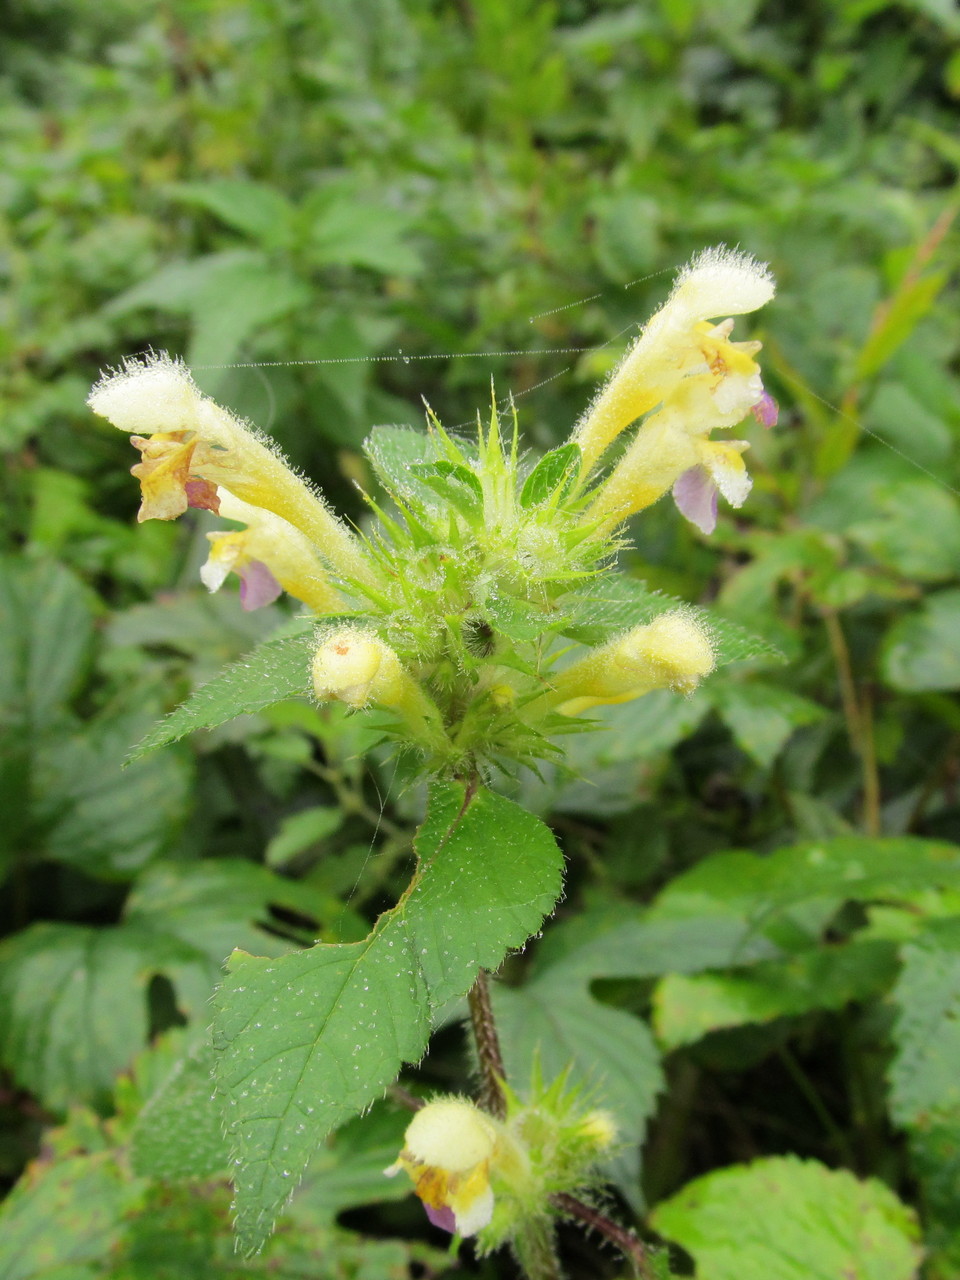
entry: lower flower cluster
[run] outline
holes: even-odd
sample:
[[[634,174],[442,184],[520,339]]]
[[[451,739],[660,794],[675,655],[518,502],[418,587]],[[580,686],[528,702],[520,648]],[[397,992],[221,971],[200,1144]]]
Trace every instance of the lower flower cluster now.
[[[595,1163],[616,1141],[616,1125],[607,1112],[579,1107],[576,1093],[565,1090],[562,1079],[546,1090],[534,1088],[533,1100],[525,1104],[507,1090],[507,1114],[502,1121],[483,1111],[467,1098],[443,1097],[426,1104],[416,1113],[406,1132],[403,1151],[385,1172],[390,1178],[404,1171],[410,1178],[432,1224],[462,1237],[476,1236],[483,1252],[510,1241],[533,1220],[548,1220],[556,1213],[550,1197],[588,1190],[596,1180]]]

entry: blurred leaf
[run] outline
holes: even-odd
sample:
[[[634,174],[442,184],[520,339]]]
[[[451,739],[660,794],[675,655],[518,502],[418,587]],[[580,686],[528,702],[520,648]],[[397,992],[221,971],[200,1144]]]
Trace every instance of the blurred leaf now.
[[[422,267],[420,256],[407,242],[411,224],[409,217],[385,204],[367,202],[355,196],[337,194],[318,214],[312,228],[312,251],[314,259],[320,265],[344,265],[361,267],[391,275],[407,276],[416,274]]]
[[[149,1099],[137,1119],[131,1138],[131,1163],[134,1173],[168,1182],[201,1180],[226,1176],[230,1166],[229,1149],[224,1135],[219,1108],[215,1105],[214,1054],[209,1041],[205,1039],[187,1055],[180,1059],[158,1089]]]
[[[788,1156],[768,1158],[712,1173],[696,1180],[654,1210],[651,1220],[657,1231],[681,1244],[695,1259],[701,1280],[915,1280],[922,1255],[915,1215],[881,1181],[859,1181],[846,1170],[831,1170],[815,1162]]]
[[[286,197],[274,187],[242,180],[219,179],[200,183],[176,183],[167,188],[167,193],[180,202],[206,209],[228,226],[250,236],[268,247],[283,244],[290,232],[294,208]]]
[[[125,1176],[112,1151],[90,1156],[77,1156],[47,1167],[37,1161],[0,1208],[0,1272],[6,1280],[96,1280],[103,1275],[103,1264],[121,1240],[125,1216],[134,1211],[142,1201],[143,1185]]]
[[[790,846],[766,855],[732,852],[713,855],[673,880],[657,899],[650,914],[656,920],[691,918],[708,913],[735,913],[746,919],[752,919],[757,929],[774,923],[778,914],[793,906],[822,899],[842,901],[867,901],[934,885],[953,887],[960,883],[960,847],[949,843],[910,837],[893,838],[850,836]]]
[[[867,941],[813,950],[782,962],[758,964],[744,973],[687,975],[669,974],[660,981],[654,993],[654,1027],[661,1044],[669,1051],[697,1040],[715,1029],[770,1021],[782,1017],[791,1017],[822,1009],[839,1009],[852,1001],[866,999],[887,987],[897,970],[894,946],[883,941]]]
[[[156,863],[139,877],[124,907],[126,920],[173,936],[204,953],[217,969],[235,947],[260,955],[276,955],[288,950],[291,944],[281,933],[282,915],[275,914],[271,908],[300,917],[312,937],[319,931],[319,917],[330,901],[306,882],[287,879],[257,864],[236,859],[222,858],[191,863]]]
[[[93,638],[93,612],[87,591],[74,575],[55,563],[19,564],[11,557],[0,558],[0,727],[30,734],[62,717],[65,706],[76,692],[89,662]]]
[[[960,631],[960,589],[952,589],[929,595],[918,611],[899,618],[891,628],[885,639],[882,659],[885,678],[893,688],[909,692],[960,688],[960,647],[956,641]]]
[[[44,855],[98,877],[126,879],[171,847],[186,816],[192,774],[183,759],[172,753],[122,769],[131,745],[140,738],[153,717],[136,709],[109,718],[103,713],[94,720],[73,726],[37,749],[34,773],[36,791],[34,805]]]
[[[284,817],[277,835],[272,838],[265,851],[265,860],[270,867],[282,866],[299,854],[323,842],[340,828],[344,819],[343,813],[337,808],[326,806],[314,806]]]
[[[62,1108],[77,1100],[103,1105],[113,1087],[115,1075],[127,1066],[145,1043],[149,1029],[148,989],[153,976],[164,975],[173,983],[180,1006],[191,1015],[203,1015],[218,971],[199,951],[175,938],[158,934],[133,923],[111,927],[37,923],[0,943],[0,1058],[20,1084],[35,1094],[47,1107]]]
[[[890,1067],[890,1109],[895,1120],[902,1125],[927,1125],[937,1117],[951,1117],[954,1123],[960,1122],[960,1080],[956,1068],[960,1047],[960,918],[931,922],[926,932],[903,948],[903,973],[892,994],[899,1011],[893,1034],[898,1051]]]
[[[935,467],[949,458],[953,445],[951,432],[941,417],[931,412],[918,401],[908,388],[898,382],[880,382],[863,414],[865,424],[885,441],[892,444],[925,467]]]
[[[761,767],[767,768],[772,764],[795,729],[823,718],[826,712],[813,702],[778,686],[758,682],[738,683],[731,681],[717,681],[710,690],[710,694],[722,718],[731,730],[736,741]]]
[[[923,317],[929,312],[948,277],[945,272],[937,272],[902,285],[882,310],[880,320],[873,328],[857,358],[853,373],[854,381],[861,382],[873,376],[890,358],[897,349],[909,336]]]
[[[354,1206],[408,1198],[412,1191],[408,1181],[385,1178],[384,1170],[394,1162],[403,1145],[405,1131],[410,1121],[410,1114],[388,1103],[375,1103],[369,1111],[340,1127],[327,1144],[323,1145],[310,1162],[303,1185],[294,1203],[292,1212],[296,1220],[318,1226],[332,1226],[339,1212]]]
[[[960,508],[954,496],[935,482],[922,479],[899,479],[895,485],[877,495],[867,518],[857,518],[847,529],[848,536],[883,564],[909,577],[925,582],[933,582],[956,577],[960,572]]]

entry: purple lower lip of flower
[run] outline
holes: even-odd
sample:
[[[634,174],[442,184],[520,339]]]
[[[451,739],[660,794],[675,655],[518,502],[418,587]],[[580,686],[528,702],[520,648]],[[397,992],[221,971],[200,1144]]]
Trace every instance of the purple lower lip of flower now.
[[[448,1205],[437,1208],[424,1203],[424,1208],[431,1223],[435,1226],[452,1234],[456,1233],[456,1219],[453,1211]]]
[[[250,560],[240,571],[240,599],[243,610],[251,611],[274,602],[282,592],[282,588],[268,567],[260,561]]]
[[[673,486],[672,495],[678,509],[684,517],[706,534],[712,533],[716,527],[718,506],[718,491],[716,483],[704,467],[696,466],[682,473]]]
[[[770,394],[765,392],[759,401],[753,406],[751,411],[758,422],[765,428],[770,429],[778,423],[779,407],[777,402]]]

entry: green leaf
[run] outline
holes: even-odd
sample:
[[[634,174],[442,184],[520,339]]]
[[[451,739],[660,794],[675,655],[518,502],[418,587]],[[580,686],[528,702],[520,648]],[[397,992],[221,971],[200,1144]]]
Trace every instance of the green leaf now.
[[[194,332],[187,357],[201,385],[211,394],[222,381],[221,375],[206,372],[200,367],[225,365],[235,359],[238,350],[247,338],[274,320],[308,305],[311,291],[304,282],[271,261],[265,253],[250,249],[228,251],[170,263],[113,300],[106,309],[109,315],[121,315],[145,307],[190,315]]]
[[[391,275],[414,276],[421,268],[421,257],[408,243],[410,220],[407,215],[381,202],[366,201],[350,193],[337,196],[321,211],[312,228],[312,255],[319,264],[337,266],[352,265]]]
[[[430,1031],[429,1004],[416,953],[399,913],[389,913],[365,941],[346,945],[325,945],[270,961],[235,952],[227,977],[216,998],[214,1030],[218,1086],[225,1100],[225,1123],[236,1167],[236,1226],[241,1249],[255,1252],[269,1234],[278,1212],[297,1185],[313,1152],[328,1131],[372,1102],[396,1076],[403,1062],[420,1059]]]
[[[196,730],[214,728],[239,715],[252,713],[289,698],[306,696],[309,690],[309,662],[316,644],[312,633],[263,642],[245,658],[228,667],[196,691],[179,707],[153,728],[132,751],[129,758],[131,762]]]
[[[552,497],[562,485],[565,491],[574,481],[581,461],[581,452],[578,445],[571,442],[549,452],[540,459],[522,486],[520,497],[520,504],[523,508],[528,509],[541,503]]]
[[[592,1099],[615,1115],[622,1148],[603,1165],[631,1203],[636,1203],[640,1163],[639,1148],[664,1081],[657,1048],[647,1025],[637,1017],[598,1002],[590,994],[586,974],[575,980],[562,965],[542,972],[521,988],[493,987],[493,1000],[506,1070],[512,1087],[523,1093],[523,1082],[530,1078],[532,1066],[538,1061],[547,1081],[573,1067],[573,1081],[585,1085]]]
[[[148,987],[154,975],[164,975],[174,984],[180,1006],[190,1015],[202,1015],[217,975],[216,967],[195,949],[173,937],[160,935],[136,924],[93,927],[69,924],[37,923],[0,944],[0,1058],[20,1084],[38,1096],[48,1108],[61,1108],[81,1100],[102,1106],[110,1095],[115,1077],[145,1044],[149,1029]]]
[[[927,582],[937,582],[955,578],[960,572],[960,506],[953,495],[933,480],[901,477],[888,485],[879,487],[865,517],[850,523],[846,529],[847,536],[882,564],[909,578]]]
[[[871,377],[882,368],[902,343],[907,339],[935,302],[948,277],[948,272],[936,272],[906,283],[899,288],[883,312],[881,321],[871,332],[858,355],[853,374],[853,382],[861,382]]]
[[[371,1103],[406,1061],[417,1061],[427,1044],[432,1009],[468,991],[480,967],[498,966],[507,948],[521,945],[538,927],[560,891],[562,859],[548,828],[506,799],[481,789],[466,806],[463,786],[437,783],[431,790],[427,816],[415,843],[419,860],[413,883],[397,907],[383,915],[367,940],[349,945],[323,945],[269,962],[236,952],[218,998],[213,1040],[218,1053],[217,1073],[237,1170],[237,1225],[242,1248],[253,1250],[261,1244],[320,1141],[338,1123]]]
[[[269,866],[280,867],[305,851],[323,843],[342,826],[345,815],[339,808],[331,806],[314,806],[286,816],[282,821],[278,833],[270,841],[265,851],[265,861]]]
[[[364,445],[364,450],[380,480],[388,491],[403,496],[424,497],[424,487],[412,480],[415,467],[438,462],[443,458],[443,448],[436,434],[401,426],[378,426],[373,428]]]
[[[563,634],[588,645],[602,644],[626,628],[650,622],[666,611],[679,608],[700,620],[714,641],[717,660],[720,664],[751,658],[781,658],[778,649],[729,620],[693,608],[684,601],[649,589],[642,583],[621,575],[597,578],[585,589],[560,603],[570,620],[563,630]]]
[[[960,1078],[956,1069],[960,1056],[960,918],[929,923],[927,932],[903,948],[904,969],[892,995],[899,1012],[892,1036],[898,1049],[889,1070],[891,1114],[899,1125],[927,1125],[937,1116],[960,1120]]]
[[[419,963],[435,1007],[469,990],[479,968],[496,969],[508,948],[524,945],[554,906],[562,886],[563,857],[549,829],[541,821],[506,798],[481,788],[462,812],[463,787],[452,784],[433,785],[426,819],[415,840],[420,866],[405,907],[408,925],[418,945]]]
[[[94,621],[89,595],[75,575],[55,563],[21,564],[9,556],[0,558],[0,727],[32,732],[62,718],[65,706],[74,695],[86,671],[92,648]]]
[[[137,1208],[143,1196],[142,1183],[133,1182],[124,1174],[112,1151],[89,1156],[75,1156],[47,1166],[35,1165],[18,1183],[0,1208],[0,1272],[5,1280],[97,1280],[104,1275],[103,1266],[122,1238],[125,1216]]]
[[[551,618],[541,610],[525,601],[504,595],[490,593],[480,604],[484,618],[497,633],[516,643],[535,639],[544,633],[545,629],[551,625]]]
[[[747,972],[729,974],[667,975],[659,982],[654,994],[654,1028],[667,1051],[693,1042],[715,1029],[770,1022],[777,1018],[801,1015],[816,1010],[838,1009],[855,1000],[861,1000],[880,992],[893,980],[897,966],[894,945],[879,939],[813,950],[781,962],[759,963]]]
[[[856,837],[842,837],[790,846],[762,856],[737,851],[710,856],[672,882],[655,903],[650,916],[661,919],[703,916],[706,908],[721,912],[735,911],[758,927],[794,906],[828,898],[838,904],[844,901],[864,901],[930,886],[952,887],[960,883],[960,848],[950,843],[910,837]]]
[[[290,943],[277,935],[278,921],[270,908],[279,908],[303,918],[312,938],[319,932],[322,912],[330,907],[329,899],[305,882],[289,880],[259,865],[239,859],[219,858],[190,863],[156,863],[140,876],[125,906],[125,920],[177,938],[206,955],[217,969],[235,947],[261,955],[275,955],[289,949]]]
[[[960,589],[952,589],[929,595],[918,611],[899,618],[886,636],[882,658],[885,678],[893,688],[908,692],[960,689],[960,647],[956,641],[960,630]]]
[[[214,1104],[214,1056],[211,1044],[206,1039],[181,1059],[146,1104],[138,1117],[131,1136],[131,1164],[137,1174],[171,1182],[197,1180],[226,1176],[229,1169],[229,1149],[223,1133],[219,1110]]]
[[[474,520],[483,516],[483,490],[478,476],[466,466],[443,460],[434,463],[414,464],[410,471],[425,485],[469,519]]]
[[[759,682],[737,683],[730,681],[716,681],[710,689],[710,694],[721,717],[729,727],[738,745],[763,768],[769,768],[796,728],[821,720],[827,712],[811,701],[778,686]]]
[[[922,1257],[915,1214],[878,1180],[859,1181],[846,1170],[831,1170],[817,1163],[787,1156],[760,1159],[747,1166],[734,1166],[697,1179],[654,1210],[650,1220],[657,1231],[682,1245],[696,1262],[698,1280],[914,1280]]]
[[[154,717],[137,710],[80,723],[37,747],[34,769],[34,808],[44,855],[89,874],[107,879],[127,879],[156,857],[170,849],[186,816],[192,778],[187,762],[172,752],[152,760],[141,760],[125,771],[123,767],[131,743],[140,738]]]
[[[173,183],[165,189],[166,193],[182,203],[206,209],[228,226],[250,236],[268,246],[280,245],[289,231],[294,210],[287,198],[277,188],[243,180],[220,179],[198,183]]]

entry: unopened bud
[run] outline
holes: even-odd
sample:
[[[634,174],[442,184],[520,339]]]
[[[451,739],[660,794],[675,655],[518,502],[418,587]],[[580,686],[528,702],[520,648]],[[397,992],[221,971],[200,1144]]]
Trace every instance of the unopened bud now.
[[[618,1131],[617,1124],[609,1112],[601,1110],[593,1110],[584,1116],[578,1127],[577,1135],[598,1153],[610,1147],[616,1139]]]
[[[312,662],[312,677],[317,698],[322,701],[335,699],[355,708],[363,707],[372,702],[389,707],[395,705],[402,695],[405,678],[399,660],[393,650],[373,635],[356,629],[344,629],[331,634],[317,649]]]
[[[640,626],[581,660],[561,673],[555,683],[555,697],[560,701],[556,708],[561,714],[574,715],[598,705],[626,702],[658,688],[665,688],[684,693],[691,692],[702,678],[714,668],[715,660],[710,639],[701,624],[683,610],[663,614],[651,624]]]

